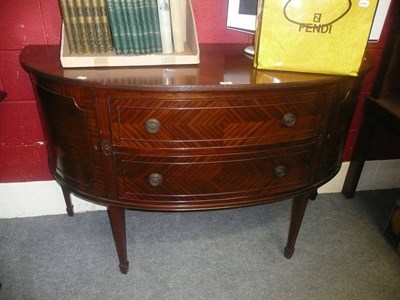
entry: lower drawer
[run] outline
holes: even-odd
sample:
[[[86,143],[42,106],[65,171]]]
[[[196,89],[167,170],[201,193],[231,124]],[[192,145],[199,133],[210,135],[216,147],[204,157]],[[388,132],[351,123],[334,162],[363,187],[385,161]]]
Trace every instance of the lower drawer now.
[[[146,201],[179,203],[205,201],[209,203],[213,201],[242,201],[253,196],[259,197],[282,193],[289,193],[294,190],[307,186],[310,182],[312,152],[313,146],[294,147],[284,150],[276,150],[252,152],[237,154],[182,156],[163,157],[120,154],[115,154],[115,160],[117,168],[117,185],[120,200],[142,203]]]

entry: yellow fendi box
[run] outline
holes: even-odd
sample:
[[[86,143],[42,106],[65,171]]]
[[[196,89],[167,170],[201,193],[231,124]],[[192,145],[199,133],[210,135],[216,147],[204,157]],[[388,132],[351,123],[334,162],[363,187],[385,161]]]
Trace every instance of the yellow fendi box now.
[[[307,72],[356,76],[361,65],[377,5],[378,0],[264,0],[259,3],[259,10],[255,40],[255,48],[254,67],[262,69]]]

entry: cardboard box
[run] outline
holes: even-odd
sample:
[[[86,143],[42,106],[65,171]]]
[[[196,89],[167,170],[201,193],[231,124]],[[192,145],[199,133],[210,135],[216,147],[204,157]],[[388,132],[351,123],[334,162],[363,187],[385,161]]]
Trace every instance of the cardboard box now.
[[[354,1],[346,0],[337,1],[325,0],[264,0],[260,7],[257,22],[257,29],[255,39],[255,50],[254,67],[262,69],[307,72],[357,76],[364,54],[377,4],[377,0]]]
[[[71,54],[69,49],[67,40],[65,36],[65,29],[62,25],[61,46],[60,57],[61,63],[64,68],[91,67],[133,66],[167,65],[179,65],[198,64],[200,55],[196,27],[192,7],[190,0],[187,0],[186,11],[186,27],[184,31],[184,51],[179,53],[163,54],[161,53],[145,55],[111,55],[95,54],[81,55]]]
[[[80,68],[68,68],[64,69],[64,76],[68,78],[85,80],[96,81],[107,84],[128,85],[163,85],[163,86],[184,84],[189,82],[194,85],[198,84],[199,76],[199,69],[197,65],[191,65],[189,66],[181,66],[177,68],[154,68],[146,66],[138,66],[134,68],[124,68],[122,72],[120,68],[111,68],[95,69],[97,68],[84,69],[84,71]]]

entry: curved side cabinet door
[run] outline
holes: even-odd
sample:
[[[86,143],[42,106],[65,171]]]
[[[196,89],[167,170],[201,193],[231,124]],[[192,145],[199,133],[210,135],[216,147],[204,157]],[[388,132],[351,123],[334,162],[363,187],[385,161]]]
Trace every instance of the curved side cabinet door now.
[[[95,174],[92,155],[90,145],[90,140],[87,125],[85,111],[78,107],[73,98],[55,93],[40,86],[36,86],[37,91],[39,98],[39,108],[47,142],[49,161],[49,166],[54,176],[73,186],[83,187],[88,186],[94,181]]]

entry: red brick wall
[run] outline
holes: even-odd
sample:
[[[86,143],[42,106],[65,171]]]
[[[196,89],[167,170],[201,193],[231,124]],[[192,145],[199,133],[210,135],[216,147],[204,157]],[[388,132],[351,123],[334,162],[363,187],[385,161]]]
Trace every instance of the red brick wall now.
[[[7,92],[7,98],[0,105],[0,182],[26,181],[52,179],[46,167],[46,152],[32,88],[27,74],[20,66],[18,58],[21,49],[28,44],[35,44],[58,43],[60,18],[56,1],[42,0],[44,1],[3,0],[0,4],[0,74],[3,89]]]
[[[0,5],[0,89],[7,91],[7,97],[0,105],[0,182],[20,182],[52,179],[47,167],[46,149],[31,84],[28,75],[21,67],[18,59],[21,49],[28,44],[59,44],[61,20],[57,0],[1,0]],[[226,30],[225,25],[227,5],[227,0],[192,0],[200,43],[247,43],[251,41],[251,37],[242,33]],[[361,111],[361,106],[357,111],[350,133],[345,155],[345,159],[349,158],[358,129]],[[374,56],[379,57],[382,47],[381,43],[373,47]],[[363,91],[362,97],[368,94],[370,82],[374,79],[372,74]]]

